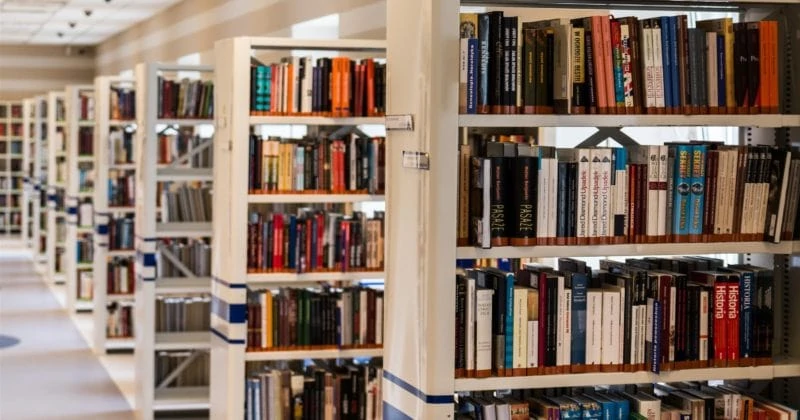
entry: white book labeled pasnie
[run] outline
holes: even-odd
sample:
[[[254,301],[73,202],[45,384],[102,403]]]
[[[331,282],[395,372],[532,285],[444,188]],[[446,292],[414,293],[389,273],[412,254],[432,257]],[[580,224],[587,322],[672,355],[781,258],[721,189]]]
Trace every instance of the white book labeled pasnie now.
[[[487,371],[491,371],[492,355],[492,327],[491,323],[492,319],[492,303],[493,289],[479,288],[476,291],[476,313],[475,360],[476,364],[475,368],[476,372]]]
[[[514,289],[514,304],[513,308],[514,314],[513,349],[512,357],[513,365],[513,369],[526,369],[528,364],[527,362],[528,346],[527,342],[528,336],[528,297],[529,289],[521,286],[516,286]]]
[[[604,365],[616,365],[620,364],[619,358],[620,352],[620,327],[619,323],[620,315],[620,292],[617,286],[610,285],[604,285],[602,295],[602,344],[601,363]]]
[[[602,345],[602,337],[603,333],[602,329],[603,313],[603,294],[601,289],[588,289],[587,294],[586,349],[586,365],[598,365],[601,363]]]
[[[653,19],[652,37],[654,82],[655,106],[659,108],[665,108],[664,76],[663,71],[662,34],[662,29],[658,20],[659,19]]]
[[[466,278],[466,343],[465,347],[466,357],[466,369],[469,373],[476,369],[476,352],[475,348],[476,342],[476,280],[472,278]]]

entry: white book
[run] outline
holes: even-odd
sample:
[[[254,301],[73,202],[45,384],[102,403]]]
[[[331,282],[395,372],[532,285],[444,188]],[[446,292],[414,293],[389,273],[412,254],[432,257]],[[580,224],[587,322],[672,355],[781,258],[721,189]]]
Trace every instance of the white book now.
[[[600,200],[602,180],[601,182],[602,171],[601,164],[600,149],[583,149],[578,153],[586,152],[589,156],[589,181],[588,220],[588,228],[587,237],[594,238],[600,237],[600,216],[601,206]],[[580,163],[579,165],[579,173],[580,171]]]
[[[482,170],[483,168],[483,173],[482,204],[482,217],[480,226],[480,245],[485,248],[489,248],[491,244],[490,213],[491,191],[491,159],[483,159]],[[540,177],[542,174],[540,171]]]
[[[591,206],[592,198],[591,187],[591,151],[588,149],[574,149],[571,159],[577,162],[578,172],[577,187],[576,229],[576,236],[579,238],[589,238],[591,229],[590,215],[592,211]],[[559,150],[560,154],[564,150]]]
[[[706,32],[706,64],[707,62],[706,70],[708,103],[710,107],[719,107],[718,84],[717,42],[718,33],[714,32]]]
[[[659,108],[665,108],[665,102],[664,81],[663,68],[662,35],[662,28],[657,24],[652,30],[653,65],[653,67],[655,106]]]
[[[80,225],[85,227],[88,226],[92,226],[93,206],[91,202],[84,202],[79,205],[79,217]]]
[[[670,306],[669,321],[668,354],[668,361],[675,361],[676,318],[677,312],[677,297],[676,288],[674,285],[670,287]]]
[[[659,168],[658,175],[658,203],[657,236],[666,236],[667,234],[666,228],[667,222],[667,188],[669,167],[668,162],[668,146],[661,145],[663,146],[657,146],[659,152],[658,159],[658,164]]]
[[[725,228],[727,220],[727,214],[723,214],[724,212],[723,203],[724,197],[727,192],[729,178],[728,167],[729,158],[728,160],[727,150],[718,150],[717,179],[717,190],[715,196],[714,214],[715,214],[713,229],[713,234],[721,234],[725,233]]]
[[[538,367],[538,342],[539,338],[538,329],[538,320],[527,320],[528,329],[527,346],[528,350],[527,355],[527,367],[533,368]]]
[[[474,371],[476,368],[475,352],[476,336],[476,281],[472,278],[466,278],[466,343],[465,347],[466,357],[466,371]]]
[[[602,341],[601,364],[606,365],[619,365],[620,327],[619,323],[620,311],[620,292],[615,286],[609,285],[604,285],[602,296],[602,313]]]
[[[302,89],[301,112],[306,114],[312,112],[313,89],[313,70],[314,64],[312,56],[303,57],[304,62],[303,71]]]
[[[661,400],[652,396],[640,392],[635,395],[635,407],[637,412],[645,417],[649,420],[661,420]]]
[[[476,364],[475,371],[490,371],[492,367],[492,300],[493,290],[481,288],[476,290],[476,317],[475,360]]]
[[[603,296],[601,289],[589,289],[587,293],[586,350],[586,364],[589,365],[593,364],[598,366],[601,362],[602,342]]]
[[[645,106],[649,108],[651,107],[655,107],[656,102],[654,92],[654,70],[653,45],[653,29],[642,27],[641,32],[642,39],[641,46],[641,55],[644,66],[644,82]]]
[[[376,297],[375,312],[375,344],[383,344],[382,338],[383,330],[383,297]]]
[[[636,364],[638,356],[638,348],[636,343],[638,342],[638,333],[639,335],[638,326],[639,322],[638,319],[639,305],[632,305],[631,312],[631,339],[630,354],[629,356],[631,364]]]
[[[550,183],[550,166],[545,158],[540,158],[539,177],[539,187],[537,191],[537,238],[544,238],[548,237],[549,230],[548,227],[549,220],[548,213],[549,197],[550,193],[549,189]]]
[[[612,164],[612,150],[608,148],[602,148],[593,150],[593,159],[595,154],[599,155],[599,171],[600,169],[599,183],[600,195],[599,193],[598,231],[597,233],[599,237],[608,237],[613,236],[613,224],[612,203],[613,199],[611,190]]]
[[[699,335],[699,360],[704,361],[708,361],[709,343],[709,320],[708,318],[709,314],[710,296],[709,291],[705,289],[700,291]]]
[[[528,364],[527,360],[528,348],[527,340],[528,336],[528,295],[529,289],[525,287],[517,286],[514,289],[514,304],[513,308],[514,314],[513,351],[512,357],[514,369],[523,369],[527,368]]]

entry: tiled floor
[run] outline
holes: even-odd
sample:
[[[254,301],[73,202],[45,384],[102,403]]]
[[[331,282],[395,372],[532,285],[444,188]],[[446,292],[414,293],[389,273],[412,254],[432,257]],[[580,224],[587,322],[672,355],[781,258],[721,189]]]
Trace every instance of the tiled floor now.
[[[133,417],[130,403],[120,391],[132,396],[132,355],[95,356],[84,337],[91,337],[91,315],[78,315],[73,319],[66,313],[53,292],[64,286],[48,286],[36,272],[27,253],[0,248],[0,335],[18,338],[20,344],[0,349],[0,419],[26,420],[31,419],[65,420],[92,419],[125,420]],[[116,372],[118,386],[108,372]],[[75,326],[88,326],[80,330]]]

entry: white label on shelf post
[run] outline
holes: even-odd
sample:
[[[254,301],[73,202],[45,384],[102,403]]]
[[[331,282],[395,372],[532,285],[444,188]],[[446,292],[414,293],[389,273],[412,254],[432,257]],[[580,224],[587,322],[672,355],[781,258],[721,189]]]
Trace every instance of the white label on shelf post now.
[[[413,119],[412,115],[408,114],[402,115],[385,115],[385,130],[396,130],[413,131],[414,128],[413,123]]]
[[[428,153],[411,151],[403,151],[403,167],[406,168],[426,170],[429,170],[429,157]]]

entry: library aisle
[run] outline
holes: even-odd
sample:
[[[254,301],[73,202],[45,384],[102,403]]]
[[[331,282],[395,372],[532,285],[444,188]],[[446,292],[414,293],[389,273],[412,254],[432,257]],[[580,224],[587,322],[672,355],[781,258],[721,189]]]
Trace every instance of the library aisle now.
[[[4,248],[0,253],[0,419],[24,420],[29,419],[68,420],[89,419],[97,420],[108,419],[121,420],[133,418],[133,411],[101,362],[94,354],[72,320],[45,283],[36,273],[29,254]],[[17,344],[6,347],[13,339],[20,340]],[[40,396],[36,402],[32,401],[34,395]]]

